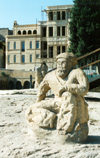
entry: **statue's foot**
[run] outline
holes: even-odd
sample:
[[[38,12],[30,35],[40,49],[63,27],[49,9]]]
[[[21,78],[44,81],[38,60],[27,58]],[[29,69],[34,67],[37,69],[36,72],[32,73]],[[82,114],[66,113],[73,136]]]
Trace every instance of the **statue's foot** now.
[[[63,137],[63,140],[64,138],[66,142],[75,142],[80,143],[85,142],[88,136],[88,127],[87,123],[83,123],[85,124],[81,124],[79,128],[77,130],[73,130],[73,131],[68,133],[64,130],[58,130],[58,135],[59,133],[60,137]]]

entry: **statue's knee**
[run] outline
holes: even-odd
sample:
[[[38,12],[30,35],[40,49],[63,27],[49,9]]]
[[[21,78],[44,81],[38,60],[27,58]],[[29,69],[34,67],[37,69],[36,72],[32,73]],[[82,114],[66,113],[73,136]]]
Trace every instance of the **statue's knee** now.
[[[64,92],[62,96],[63,96],[64,100],[65,100],[69,103],[74,103],[75,105],[77,101],[77,97],[73,94],[69,92]]]

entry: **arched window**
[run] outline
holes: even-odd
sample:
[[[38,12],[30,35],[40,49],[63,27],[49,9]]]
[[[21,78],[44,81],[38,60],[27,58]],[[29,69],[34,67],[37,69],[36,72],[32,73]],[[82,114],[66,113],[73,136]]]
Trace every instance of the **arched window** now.
[[[21,35],[21,31],[19,29],[18,34]]]
[[[16,89],[22,89],[22,85],[20,81],[17,81],[16,84]]]
[[[9,81],[8,88],[9,89],[14,89],[15,87],[14,86],[14,82],[13,81]]]
[[[28,34],[32,34],[32,31],[30,30],[29,29]]]
[[[26,31],[24,29],[23,34],[26,34]]]
[[[30,88],[30,82],[29,81],[25,81],[24,83],[24,87],[22,88],[26,89]]]
[[[33,34],[37,34],[37,30],[35,30],[34,29]]]

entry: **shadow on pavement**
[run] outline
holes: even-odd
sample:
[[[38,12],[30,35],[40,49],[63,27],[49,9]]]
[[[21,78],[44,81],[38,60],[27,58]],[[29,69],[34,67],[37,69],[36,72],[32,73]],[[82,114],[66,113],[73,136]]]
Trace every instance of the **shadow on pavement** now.
[[[100,136],[97,136],[91,135],[89,136],[88,137],[86,143],[89,144],[100,144]]]

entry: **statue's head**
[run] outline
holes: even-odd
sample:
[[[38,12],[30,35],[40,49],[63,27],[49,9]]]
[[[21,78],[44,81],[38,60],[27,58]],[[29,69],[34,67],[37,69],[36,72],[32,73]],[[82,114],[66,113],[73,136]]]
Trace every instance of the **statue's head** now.
[[[64,78],[70,71],[77,63],[77,58],[73,55],[75,54],[71,53],[66,52],[64,53],[59,54],[56,58],[57,60],[57,72],[60,77]]]

